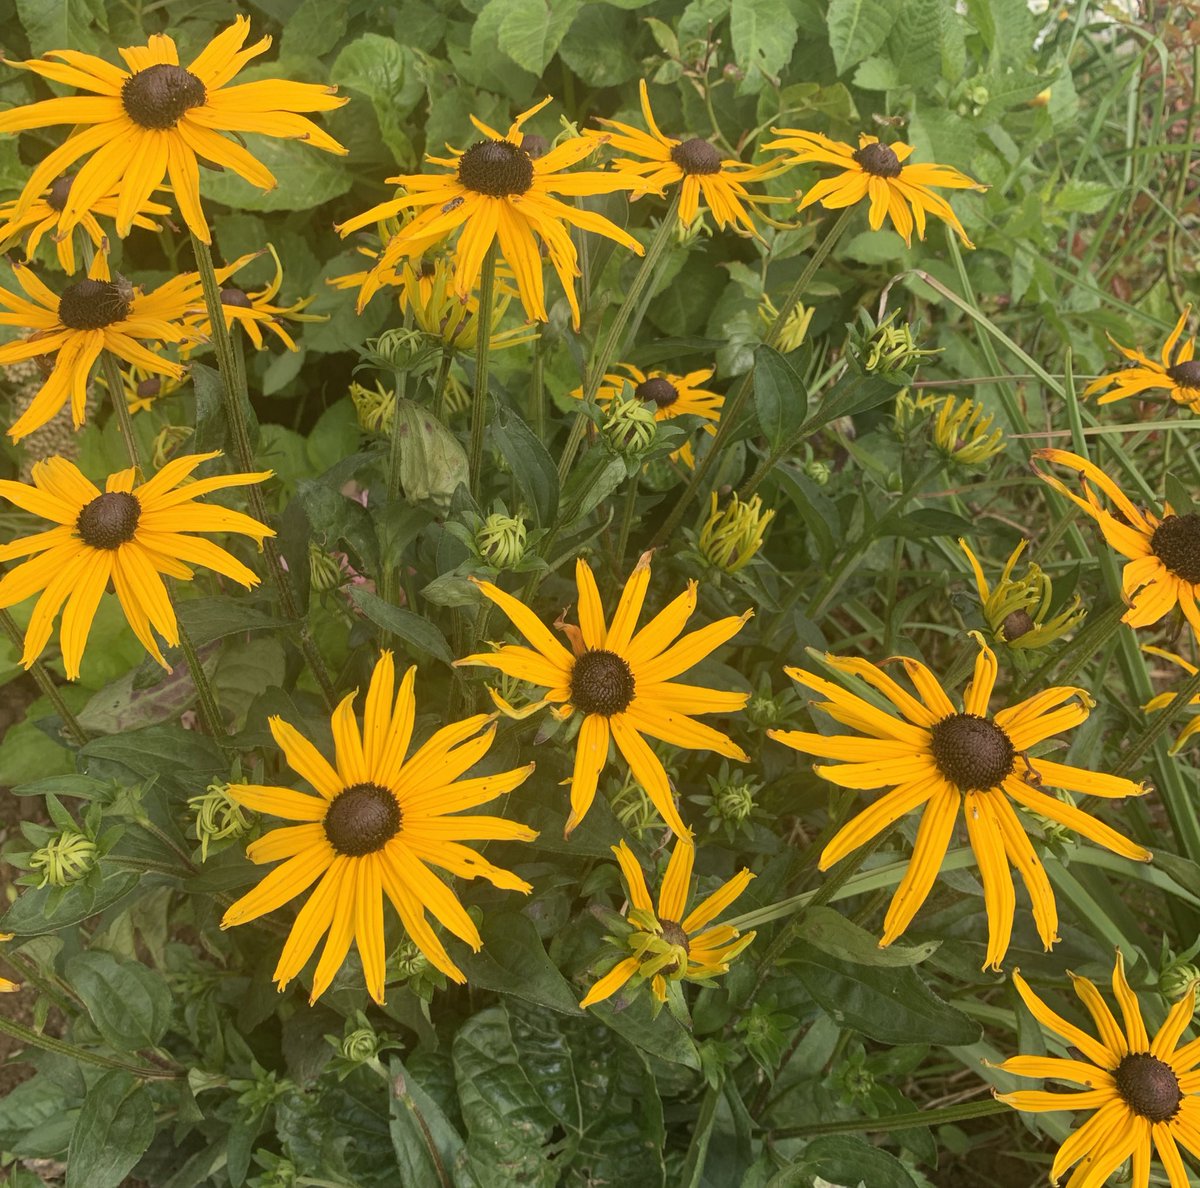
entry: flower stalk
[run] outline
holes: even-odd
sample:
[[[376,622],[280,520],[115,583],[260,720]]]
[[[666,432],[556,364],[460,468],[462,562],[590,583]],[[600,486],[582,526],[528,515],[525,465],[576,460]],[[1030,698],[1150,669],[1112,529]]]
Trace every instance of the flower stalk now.
[[[496,245],[494,240],[485,254],[481,272],[474,380],[468,458],[470,491],[475,498],[479,499],[488,395],[489,357],[492,329],[495,282]]]

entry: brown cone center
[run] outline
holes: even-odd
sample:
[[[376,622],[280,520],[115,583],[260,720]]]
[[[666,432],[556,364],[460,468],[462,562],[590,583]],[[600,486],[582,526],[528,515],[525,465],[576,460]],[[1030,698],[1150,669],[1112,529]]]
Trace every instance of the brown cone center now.
[[[335,852],[344,855],[358,857],[381,850],[401,829],[402,813],[393,793],[370,781],[346,787],[333,798],[322,823],[328,839]]]
[[[129,290],[111,282],[86,278],[67,287],[60,296],[58,314],[63,325],[76,330],[91,330],[102,329],[127,317],[132,306],[127,294]]]
[[[1015,749],[1008,735],[991,721],[978,715],[967,713],[950,714],[931,727],[933,757],[940,773],[961,792],[982,791],[998,786],[1014,769]]]
[[[76,530],[85,544],[95,549],[112,550],[134,538],[142,510],[140,502],[133,494],[126,492],[106,492],[93,499],[82,508],[76,520]]]
[[[243,308],[252,308],[252,301],[244,291],[235,287],[221,288],[220,295],[221,304],[229,306]]]
[[[61,176],[52,183],[46,198],[47,204],[55,211],[61,213],[65,208],[75,176],[74,174]]]
[[[1191,360],[1176,364],[1167,369],[1168,376],[1179,386],[1190,389],[1200,389],[1200,360]]]
[[[1167,570],[1184,581],[1195,584],[1200,583],[1200,514],[1190,513],[1182,516],[1172,515],[1165,517],[1154,531],[1150,540],[1150,548]]]
[[[670,151],[671,159],[684,173],[698,175],[711,175],[721,171],[721,158],[717,149],[707,141],[699,138],[692,138],[672,147]]]
[[[888,178],[898,177],[903,167],[895,152],[888,146],[878,142],[873,142],[853,152],[853,158],[868,174]]]
[[[1025,609],[1019,609],[1007,615],[1002,624],[1002,633],[1005,640],[1010,642],[1018,639],[1034,629],[1035,623],[1031,615]]]
[[[608,717],[624,711],[633,700],[635,692],[634,677],[628,663],[614,652],[602,649],[589,649],[576,659],[572,669],[570,689],[572,704],[584,714],[597,714]]]
[[[634,391],[636,398],[647,403],[653,403],[659,408],[665,408],[675,403],[679,398],[679,394],[676,388],[663,377],[652,377],[637,385]]]
[[[524,149],[508,141],[480,141],[464,152],[458,163],[458,180],[467,189],[496,198],[524,194],[530,189],[534,176],[533,160]]]
[[[205,104],[208,96],[203,82],[189,71],[177,65],[156,64],[134,73],[122,86],[121,101],[130,119],[140,127],[159,130],[172,129],[188,110]]]
[[[1154,1123],[1166,1122],[1175,1117],[1183,1096],[1178,1078],[1171,1066],[1147,1052],[1127,1054],[1114,1071],[1117,1089],[1132,1111]]]

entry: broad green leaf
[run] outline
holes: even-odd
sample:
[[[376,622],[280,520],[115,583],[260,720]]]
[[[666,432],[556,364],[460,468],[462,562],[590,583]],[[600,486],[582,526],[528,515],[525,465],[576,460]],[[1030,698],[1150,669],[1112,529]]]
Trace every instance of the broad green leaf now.
[[[188,446],[197,453],[226,449],[229,436],[229,421],[225,411],[224,394],[224,382],[219,372],[203,363],[193,362],[188,369],[195,395],[196,409],[196,428]],[[252,444],[257,440],[258,431],[257,418],[248,399],[243,397],[240,402],[246,422],[250,429]],[[214,464],[210,463],[204,472],[217,472]]]
[[[877,937],[863,929],[832,908],[820,906],[805,910],[798,932],[799,939],[828,954],[862,965],[888,967],[912,966],[919,963],[935,952],[940,945],[938,940],[915,945],[894,944],[883,949],[879,946]]]
[[[808,1188],[815,1175],[828,1184],[853,1186],[863,1184],[873,1188],[917,1188],[917,1183],[905,1167],[895,1156],[854,1136],[826,1135],[809,1143],[800,1163],[780,1173],[769,1182],[767,1188]]]
[[[211,739],[176,725],[160,724],[121,734],[91,740],[81,751],[85,772],[100,778],[127,779],[131,774],[137,782],[152,777],[171,776],[188,785],[204,787],[214,776],[227,776],[228,766],[218,747]]]
[[[102,858],[96,866],[100,877],[69,886],[59,898],[51,898],[55,888],[48,887],[26,889],[0,920],[0,930],[19,936],[39,935],[75,925],[115,904],[132,892],[139,883],[139,875],[121,868],[118,862]]]
[[[840,1025],[885,1043],[933,1043],[954,1046],[976,1043],[982,1033],[978,1024],[934,994],[913,969],[863,965],[829,955],[810,943],[801,942],[792,949],[797,961],[793,968],[808,993]]]
[[[409,610],[393,606],[362,586],[350,586],[347,591],[351,599],[370,620],[405,642],[418,652],[450,664],[453,658],[449,645],[441,631],[427,619]]]
[[[292,58],[316,58],[330,51],[346,32],[349,0],[303,0],[285,24],[280,45],[280,60]]]
[[[311,147],[298,140],[270,138],[254,134],[245,134],[247,148],[275,177],[277,186],[265,192],[231,171],[219,172],[201,169],[201,192],[204,197],[243,211],[309,211],[345,193],[353,183],[353,176],[339,155]]]
[[[764,344],[755,350],[754,395],[759,424],[772,449],[778,449],[797,432],[805,420],[808,408],[808,394],[803,380],[786,358],[774,349]]]
[[[348,45],[340,52],[331,69],[331,81],[367,97],[375,113],[383,140],[399,165],[409,166],[416,161],[409,135],[405,131],[405,118],[424,94],[425,88],[417,69],[417,58],[410,49],[391,38],[372,33],[366,33]]]
[[[21,1136],[41,1126],[66,1112],[70,1103],[64,1088],[45,1076],[37,1076],[10,1088],[0,1099],[0,1142],[6,1150],[12,1150]]]
[[[861,375],[848,371],[828,392],[806,427],[811,431],[843,416],[852,416],[872,409],[893,398],[903,385],[881,375]]]
[[[636,78],[640,70],[639,62],[631,51],[635,36],[632,20],[609,3],[585,5],[576,16],[559,49],[559,56],[573,72],[592,86],[615,86]]]
[[[974,528],[972,522],[952,512],[937,508],[920,508],[905,513],[897,520],[889,520],[890,534],[912,539],[946,536],[956,539],[963,536],[970,535]]]
[[[554,56],[581,5],[582,0],[502,0],[503,17],[500,21],[498,43],[500,50],[521,67],[539,76]]]
[[[104,951],[86,951],[71,957],[66,966],[67,979],[82,1001],[92,1021],[106,1042],[119,1051],[131,1051],[156,1045],[162,1037],[170,1020],[171,994],[162,975],[137,961],[121,960]]]
[[[117,1188],[147,1150],[155,1134],[154,1112],[147,1089],[128,1073],[114,1070],[103,1074],[89,1089],[71,1135],[66,1171],[66,1188]]]
[[[450,1173],[457,1188],[468,1188],[478,1184],[468,1164],[464,1140],[436,1102],[422,1087],[397,1056],[393,1056],[389,1062],[390,1104],[390,1131],[400,1183],[415,1185],[438,1182],[438,1166]]]
[[[508,463],[534,513],[537,526],[546,527],[552,524],[558,508],[559,488],[556,464],[543,444],[515,411],[501,404],[493,403],[493,414],[489,427],[494,441]]]
[[[789,62],[798,34],[797,21],[787,0],[732,0],[730,8],[730,30],[736,62],[746,76],[738,90],[747,93],[756,93],[767,82],[777,82],[779,73]]]
[[[288,627],[286,621],[255,607],[244,595],[240,597],[218,595],[211,597],[182,600],[176,606],[177,615],[198,648],[232,635],[263,631],[278,632]]]
[[[154,683],[140,688],[141,666],[132,669],[97,692],[76,716],[81,726],[89,732],[111,734],[161,722],[175,718],[195,700],[195,687],[186,664],[178,664],[171,674],[158,669]]]
[[[838,74],[842,74],[880,48],[888,37],[902,6],[899,0],[830,0],[827,18],[829,41]]]
[[[608,1003],[601,1003],[589,1008],[589,1012],[626,1040],[651,1055],[670,1062],[698,1070],[702,1067],[695,1042],[685,1027],[665,1010],[654,1017],[647,995],[639,994],[625,1009],[617,1010]]]
[[[1052,193],[1051,202],[1055,209],[1063,212],[1093,214],[1104,210],[1122,190],[1118,187],[1110,186],[1098,181],[1083,179],[1070,179],[1063,185],[1054,189]]]
[[[103,17],[104,11],[102,0],[16,0],[17,17],[29,40],[32,53],[39,56],[51,50],[79,50],[95,52],[97,48],[97,37],[92,24],[98,16]]]

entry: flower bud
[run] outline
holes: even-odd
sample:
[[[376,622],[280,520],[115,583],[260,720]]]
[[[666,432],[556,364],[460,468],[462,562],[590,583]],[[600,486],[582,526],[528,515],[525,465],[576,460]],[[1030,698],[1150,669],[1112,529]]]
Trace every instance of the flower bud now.
[[[358,383],[350,383],[349,392],[359,423],[363,429],[369,432],[389,434],[395,407],[395,392],[385,389],[377,380],[375,389],[371,390]]]
[[[527,527],[523,518],[494,513],[489,515],[476,535],[475,542],[480,557],[488,564],[498,569],[510,569],[519,564],[524,555],[527,532]]]
[[[314,590],[322,593],[337,589],[343,584],[345,575],[339,561],[314,542],[310,541],[308,553],[311,585]]]
[[[1175,962],[1161,971],[1158,980],[1159,988],[1164,996],[1170,1000],[1179,1000],[1195,982],[1200,982],[1200,965],[1190,962]]]
[[[201,846],[201,862],[206,861],[208,848],[211,843],[243,836],[251,827],[251,818],[246,809],[231,798],[228,783],[216,782],[207,787],[206,793],[188,799],[188,806],[195,815],[195,834]]]
[[[611,402],[602,429],[605,438],[618,454],[636,457],[647,450],[657,436],[656,414],[654,406],[637,399],[623,400],[618,398]]]
[[[711,494],[710,512],[700,532],[699,547],[702,554],[710,564],[728,574],[736,573],[747,565],[761,548],[765,531],[775,514],[774,510],[763,511],[760,497],[755,495],[747,502],[742,502],[735,493],[724,510],[719,510],[717,492]]]
[[[940,352],[933,349],[922,349],[918,347],[908,323],[895,324],[898,318],[898,310],[874,328],[866,344],[866,351],[861,363],[867,373],[908,371],[923,358],[935,355]]]
[[[31,869],[42,871],[42,881],[39,886],[65,887],[86,877],[95,865],[97,850],[95,843],[77,831],[66,829],[31,855],[29,863]]]
[[[377,1057],[379,1046],[379,1040],[373,1029],[367,1026],[354,1029],[344,1036],[340,1046],[340,1054],[345,1060],[357,1063],[365,1063]]]
[[[1001,428],[992,429],[994,418],[991,414],[986,414],[983,405],[971,399],[949,395],[942,399],[934,421],[933,438],[936,448],[950,461],[963,465],[979,465],[1005,450]]]

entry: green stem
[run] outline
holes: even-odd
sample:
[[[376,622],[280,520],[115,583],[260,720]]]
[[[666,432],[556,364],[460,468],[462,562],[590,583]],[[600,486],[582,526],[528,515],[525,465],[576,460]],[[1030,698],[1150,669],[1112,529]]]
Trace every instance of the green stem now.
[[[644,292],[652,292],[666,248],[674,232],[678,214],[679,196],[676,192],[651,241],[632,282],[591,360],[583,387],[584,404],[594,402],[605,375],[612,363],[618,345],[622,340],[628,326],[630,334],[636,334],[646,307],[641,301]],[[558,465],[559,483],[564,483],[582,442],[588,421],[587,415],[580,411],[575,418]],[[634,312],[641,307],[635,319]]]
[[[237,464],[245,472],[255,471],[255,460],[244,409],[249,400],[245,388],[238,385],[238,370],[230,333],[226,324],[210,248],[192,232],[192,243],[200,277],[218,366],[223,382],[222,388],[226,419],[233,442]],[[301,649],[330,709],[335,705],[335,689],[331,678],[297,602],[294,590],[274,536],[263,540],[263,550],[286,617],[296,625]],[[246,487],[251,515],[260,522],[269,523],[265,499],[257,483]]]
[[[469,465],[469,488],[474,498],[479,499],[482,474],[484,435],[487,413],[490,348],[493,315],[496,245],[494,240],[487,251],[482,265],[477,323],[478,327],[475,360],[475,371],[471,417],[468,459]]]
[[[180,644],[196,690],[199,712],[207,733],[219,741],[227,736],[211,685],[183,624],[176,615],[176,622]],[[147,477],[125,395],[118,361],[110,351],[104,350],[100,353],[106,382],[131,465],[140,473],[143,479]]]
[[[63,699],[60,691],[47,670],[40,662],[35,660],[29,667],[29,671],[42,692],[51,703],[61,719],[65,730],[77,746],[82,747],[89,741],[90,736],[82,727]],[[18,650],[18,655],[24,649],[24,635],[7,609],[0,611],[0,625]]]
[[[533,354],[530,381],[530,427],[535,437],[540,441],[545,441],[546,431],[546,415],[544,373],[544,360],[542,346],[542,337],[540,333],[531,346]]]
[[[0,1031],[23,1044],[65,1056],[78,1062],[90,1064],[103,1068],[121,1070],[144,1080],[176,1080],[184,1075],[182,1071],[176,1072],[146,1067],[125,1062],[34,1031],[0,1015]]]
[[[445,422],[445,396],[450,369],[453,359],[453,348],[444,344],[435,379],[433,393],[433,405],[434,413],[439,421]]]
[[[615,556],[618,572],[624,572],[621,568],[628,542],[636,508],[640,476],[640,471],[629,480],[623,516],[620,528]]]
[[[1111,770],[1113,775],[1122,775],[1131,770],[1144,753],[1152,747],[1200,691],[1200,670],[1178,690],[1173,699],[1158,712],[1153,723],[1134,740]]]
[[[775,1129],[770,1132],[772,1138],[778,1139],[861,1132],[882,1133],[918,1127],[929,1127],[1011,1112],[1012,1107],[1001,1101],[991,1099],[876,1119],[862,1118],[809,1124]]]
[[[754,368],[752,364],[731,396],[727,397],[715,437],[708,451],[697,462],[690,479],[651,543],[651,548],[659,547],[669,539],[677,528],[690,502],[702,485],[719,457],[722,448],[737,426],[741,413],[753,390]],[[855,208],[847,207],[842,211],[818,244],[800,276],[782,305],[764,340],[766,346],[775,347],[791,314],[806,293],[817,271],[841,236]]]

